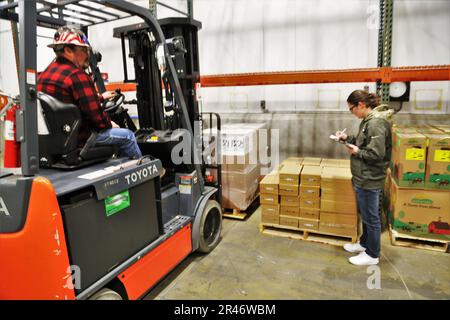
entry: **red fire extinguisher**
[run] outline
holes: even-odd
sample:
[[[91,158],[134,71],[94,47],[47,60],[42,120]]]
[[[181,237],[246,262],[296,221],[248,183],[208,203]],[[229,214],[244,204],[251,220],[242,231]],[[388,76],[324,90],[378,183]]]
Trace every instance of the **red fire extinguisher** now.
[[[6,111],[4,127],[4,137],[5,141],[4,156],[4,168],[16,168],[21,166],[20,153],[20,143],[16,141],[16,117],[15,113],[19,108],[16,104],[12,104]]]

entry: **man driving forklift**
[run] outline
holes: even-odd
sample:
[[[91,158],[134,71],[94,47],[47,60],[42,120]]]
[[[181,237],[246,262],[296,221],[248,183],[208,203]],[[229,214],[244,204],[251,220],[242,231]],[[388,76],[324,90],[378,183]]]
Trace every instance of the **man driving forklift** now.
[[[89,59],[91,47],[83,31],[66,26],[58,28],[54,36],[53,43],[47,46],[54,49],[56,57],[38,78],[37,90],[50,95],[62,102],[76,105],[80,110],[82,121],[77,142],[81,146],[85,144],[92,131],[98,132],[95,138],[94,145],[116,145],[119,149],[119,157],[141,158],[142,154],[137,144],[134,133],[128,129],[121,128],[112,121],[100,104],[104,101],[114,98],[115,93],[107,90],[102,95],[98,94],[92,79],[84,70],[89,67]]]

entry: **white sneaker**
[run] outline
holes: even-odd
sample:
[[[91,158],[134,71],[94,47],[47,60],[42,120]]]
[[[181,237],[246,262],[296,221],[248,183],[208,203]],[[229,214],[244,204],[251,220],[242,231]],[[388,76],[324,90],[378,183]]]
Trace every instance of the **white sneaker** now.
[[[355,265],[363,266],[368,265],[377,265],[379,262],[379,258],[373,258],[369,256],[366,252],[361,252],[359,255],[352,257],[349,258],[349,262]]]
[[[359,242],[357,243],[350,243],[344,244],[343,248],[348,252],[354,253],[358,253],[363,252],[367,249],[363,247],[362,247]]]

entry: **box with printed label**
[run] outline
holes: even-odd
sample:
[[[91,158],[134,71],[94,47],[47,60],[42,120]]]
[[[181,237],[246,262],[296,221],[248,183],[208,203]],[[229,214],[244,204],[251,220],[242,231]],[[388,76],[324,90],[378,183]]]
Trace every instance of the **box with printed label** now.
[[[280,195],[291,196],[298,196],[299,190],[299,185],[297,185],[281,184],[280,182],[279,187],[279,193]]]
[[[425,180],[425,189],[450,190],[450,135],[441,132],[440,134],[425,134],[428,141],[428,145]]]
[[[280,225],[282,225],[291,227],[298,228],[298,218],[289,216],[286,216],[280,215]]]
[[[300,198],[300,204],[299,204],[301,208],[312,209],[320,209],[320,198],[312,199],[314,198]]]
[[[304,166],[302,171],[301,173],[300,184],[304,186],[320,186],[321,180],[322,167],[318,166]]]
[[[260,183],[260,193],[271,194],[273,194],[278,195],[279,191],[278,186],[279,188],[279,178],[278,174],[269,174],[264,177]]]
[[[308,186],[300,185],[300,197],[304,199],[316,199],[320,197],[320,187],[318,186]]]
[[[320,217],[320,210],[318,209],[304,208],[300,208],[299,215],[299,217],[307,219],[318,220]]]
[[[261,205],[261,223],[279,224],[279,205]]]
[[[391,179],[388,203],[387,213],[393,229],[399,233],[422,238],[450,240],[450,192],[438,190],[404,189],[399,188],[394,179]]]
[[[280,203],[281,205],[290,206],[299,207],[299,197],[297,196],[286,196],[282,195],[281,197],[280,195]]]
[[[425,168],[427,143],[427,139],[423,134],[417,133],[408,133],[394,132],[392,137],[393,143],[391,162],[391,173],[398,185],[402,187],[413,188],[423,188],[425,180]]]
[[[357,236],[357,226],[351,227],[343,227],[343,226],[332,223],[325,223],[321,221],[319,223],[319,232],[321,232],[327,234],[335,235],[340,236],[352,237],[352,238]]]
[[[279,174],[280,184],[289,185],[299,185],[299,181],[301,170],[302,172],[302,167],[299,165],[285,165],[280,169]]]
[[[299,229],[303,229],[317,231],[319,230],[319,220],[309,219],[300,218],[298,221],[299,223]]]
[[[279,196],[274,194],[262,194],[261,192],[260,197],[260,203],[262,204],[275,205],[279,204]]]
[[[297,207],[281,205],[280,208],[280,215],[290,216],[297,217],[299,216],[299,207]]]

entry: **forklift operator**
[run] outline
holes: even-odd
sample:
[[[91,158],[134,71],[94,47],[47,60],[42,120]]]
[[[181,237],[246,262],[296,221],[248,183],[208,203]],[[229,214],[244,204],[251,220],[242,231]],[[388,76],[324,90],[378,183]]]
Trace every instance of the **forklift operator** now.
[[[77,29],[65,26],[59,28],[54,36],[53,43],[47,46],[54,49],[56,57],[39,77],[38,81],[37,90],[50,95],[62,102],[77,105],[80,110],[82,121],[78,138],[79,145],[83,147],[92,131],[98,132],[94,145],[115,145],[119,147],[119,156],[134,158],[140,158],[142,154],[138,146],[133,132],[127,129],[121,128],[112,121],[100,104],[104,101],[113,98],[115,94],[109,91],[105,92],[101,95],[97,93],[93,80],[84,70],[89,67],[89,58],[91,47],[84,33]]]

